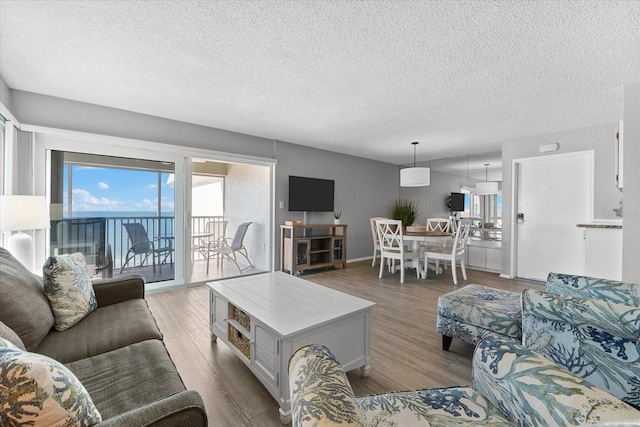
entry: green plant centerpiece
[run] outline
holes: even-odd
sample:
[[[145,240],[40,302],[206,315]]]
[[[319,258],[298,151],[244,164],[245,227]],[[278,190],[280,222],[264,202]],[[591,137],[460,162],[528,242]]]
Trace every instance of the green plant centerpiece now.
[[[389,209],[389,216],[394,219],[401,220],[404,227],[414,224],[418,214],[418,206],[416,202],[412,200],[404,199],[396,199]]]

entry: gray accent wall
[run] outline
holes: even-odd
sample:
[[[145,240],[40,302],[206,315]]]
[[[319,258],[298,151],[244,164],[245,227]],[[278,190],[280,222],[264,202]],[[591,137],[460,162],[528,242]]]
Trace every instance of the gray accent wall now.
[[[370,257],[373,253],[373,241],[370,228],[369,217],[386,216],[388,206],[399,196],[399,166],[288,143],[278,142],[276,148],[277,159],[275,185],[275,213],[276,225],[283,224],[285,220],[303,220],[303,212],[288,212],[288,179],[289,175],[335,180],[335,210],[342,211],[341,224],[348,224],[347,256],[349,260]],[[333,216],[328,213],[310,213],[309,223],[333,223]],[[285,201],[285,209],[279,209],[279,201]],[[279,259],[279,241],[277,254]]]
[[[212,150],[217,152],[277,159],[274,182],[275,220],[275,265],[278,270],[280,247],[279,242],[280,230],[279,225],[288,219],[302,219],[302,213],[288,212],[288,175],[295,175],[336,180],[335,208],[342,211],[342,224],[348,224],[348,260],[370,257],[374,253],[369,222],[369,217],[386,215],[386,207],[399,195],[399,166],[279,141],[217,129],[116,109],[12,89],[12,112],[22,123],[83,132],[127,138]],[[334,222],[330,213],[313,213],[310,221],[314,223]],[[279,209],[279,201],[285,201],[285,209]],[[230,224],[229,235],[236,228]]]
[[[556,154],[594,150],[594,219],[610,219],[614,218],[613,208],[617,208],[622,195],[615,184],[614,144],[618,123],[614,122],[550,134],[521,138],[504,142],[502,146],[503,174],[502,186],[503,190],[503,222],[502,245],[502,274],[510,275],[511,257],[510,249],[511,241],[511,235],[515,214],[511,211],[512,195],[512,166],[514,160]],[[539,153],[540,144],[559,143],[559,150],[553,153]]]

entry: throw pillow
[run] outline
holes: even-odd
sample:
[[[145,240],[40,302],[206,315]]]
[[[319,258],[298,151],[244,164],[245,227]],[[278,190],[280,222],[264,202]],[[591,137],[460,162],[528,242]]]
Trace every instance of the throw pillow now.
[[[22,351],[6,340],[0,338],[0,404],[1,420],[8,425],[51,426],[90,426],[102,421],[101,417],[86,390],[72,372],[61,363],[40,354]]]
[[[87,270],[84,256],[80,252],[69,255],[61,255],[49,258],[43,267],[44,283],[44,292],[49,300],[55,321],[54,328],[59,331],[66,330],[77,323],[96,308],[97,304],[92,284]]]
[[[18,261],[4,248],[0,248],[0,320],[15,332],[21,339],[27,350],[35,350],[40,343],[49,332],[54,324],[54,319],[49,302],[44,293],[42,279],[32,273]]]

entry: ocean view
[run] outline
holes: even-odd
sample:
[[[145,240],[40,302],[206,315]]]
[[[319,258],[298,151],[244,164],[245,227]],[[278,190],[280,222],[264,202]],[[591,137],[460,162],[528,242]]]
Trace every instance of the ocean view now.
[[[91,218],[95,217],[100,218],[104,217],[106,218],[123,217],[121,218],[157,217],[157,212],[153,211],[77,211],[73,210],[73,218]],[[167,211],[165,212],[161,212],[161,217],[174,217],[174,211]]]

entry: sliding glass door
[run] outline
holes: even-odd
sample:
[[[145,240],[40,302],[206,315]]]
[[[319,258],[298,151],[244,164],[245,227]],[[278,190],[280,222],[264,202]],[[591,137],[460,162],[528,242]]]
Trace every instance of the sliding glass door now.
[[[106,278],[129,274],[143,275],[147,283],[175,280],[175,190],[172,184],[175,171],[175,163],[51,150],[50,208],[51,224],[49,247],[50,255],[77,252],[84,254],[91,273]]]

